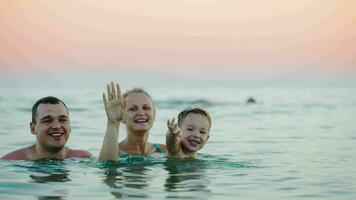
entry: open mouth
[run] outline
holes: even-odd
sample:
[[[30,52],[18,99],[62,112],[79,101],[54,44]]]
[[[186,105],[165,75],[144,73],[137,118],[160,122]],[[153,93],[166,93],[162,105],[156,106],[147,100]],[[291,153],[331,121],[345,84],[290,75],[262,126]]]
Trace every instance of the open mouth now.
[[[134,122],[137,123],[144,123],[148,122],[148,119],[144,118],[137,118],[139,119],[135,119]]]
[[[196,138],[192,138],[188,139],[189,144],[194,147],[195,147],[201,144],[200,140]]]
[[[57,140],[61,138],[64,134],[65,133],[57,132],[53,132],[49,133],[49,136]]]

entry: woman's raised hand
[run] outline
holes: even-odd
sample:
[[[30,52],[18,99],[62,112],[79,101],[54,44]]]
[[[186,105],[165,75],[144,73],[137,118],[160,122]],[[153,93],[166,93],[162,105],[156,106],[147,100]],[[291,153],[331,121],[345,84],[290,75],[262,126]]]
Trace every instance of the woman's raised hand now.
[[[120,122],[123,118],[123,106],[120,88],[118,84],[116,84],[112,81],[111,83],[107,85],[107,97],[105,93],[103,93],[103,101],[105,108],[106,113],[109,121]]]

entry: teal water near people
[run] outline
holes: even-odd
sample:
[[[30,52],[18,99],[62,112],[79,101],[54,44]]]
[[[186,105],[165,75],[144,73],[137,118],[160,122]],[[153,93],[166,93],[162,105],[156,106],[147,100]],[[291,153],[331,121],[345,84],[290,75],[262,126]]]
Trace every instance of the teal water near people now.
[[[156,154],[145,157],[122,155],[119,162],[97,162],[96,158],[88,159],[70,159],[62,161],[12,161],[0,160],[0,199],[121,199],[304,199],[356,199],[356,127],[354,121],[356,117],[356,87],[288,86],[245,86],[224,84],[198,85],[185,85],[150,86],[144,87],[151,93],[157,107],[156,121],[150,132],[150,143],[165,143],[166,121],[175,116],[187,106],[200,105],[206,108],[212,115],[212,127],[207,145],[200,151],[195,159],[167,159],[161,154]],[[101,100],[102,87],[92,88],[76,88],[64,86],[55,88],[45,87],[36,88],[20,87],[4,88],[0,86],[0,138],[2,142],[1,156],[10,151],[32,144],[35,140],[28,127],[31,117],[31,107],[36,99],[50,95],[57,96],[65,101],[69,109],[72,128],[72,132],[67,145],[72,148],[89,150],[95,157],[99,154],[106,127],[106,116]],[[251,96],[257,101],[253,104],[246,104],[246,99]],[[126,137],[123,126],[120,131],[119,141]]]

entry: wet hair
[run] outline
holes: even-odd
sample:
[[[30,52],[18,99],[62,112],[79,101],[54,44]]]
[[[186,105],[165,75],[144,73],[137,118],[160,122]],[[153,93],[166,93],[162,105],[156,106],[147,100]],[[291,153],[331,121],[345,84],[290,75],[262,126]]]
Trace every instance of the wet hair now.
[[[131,94],[138,93],[142,93],[149,97],[151,99],[153,107],[155,107],[154,104],[152,97],[149,95],[147,91],[142,88],[136,87],[131,90],[127,90],[122,96],[122,97],[124,100]],[[125,103],[124,104],[125,106]]]
[[[42,104],[58,104],[62,103],[66,109],[67,111],[68,113],[68,111],[67,107],[63,101],[55,97],[51,96],[48,96],[40,99],[33,105],[32,110],[32,122],[35,123],[36,123],[37,111],[39,105]]]
[[[178,118],[178,124],[181,128],[181,126],[184,120],[190,113],[199,114],[206,117],[208,119],[209,123],[209,130],[210,130],[212,122],[210,114],[205,110],[203,108],[197,107],[189,107],[191,108],[186,108],[186,109],[179,113]]]
[[[249,97],[246,101],[246,103],[251,104],[255,104],[256,102],[256,101],[253,97]]]

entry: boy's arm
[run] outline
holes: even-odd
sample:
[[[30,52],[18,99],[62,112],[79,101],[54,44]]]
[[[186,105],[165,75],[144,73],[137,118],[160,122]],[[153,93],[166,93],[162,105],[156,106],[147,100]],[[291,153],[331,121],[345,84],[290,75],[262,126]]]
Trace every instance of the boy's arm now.
[[[120,89],[118,84],[115,85],[112,81],[111,84],[111,88],[108,84],[107,89],[108,96],[107,98],[104,92],[103,97],[103,101],[108,119],[107,123],[107,127],[105,135],[100,154],[98,159],[99,161],[114,160],[118,160],[118,138],[120,123],[122,119],[123,115],[123,108],[121,98],[121,94]]]
[[[168,130],[166,134],[166,139],[167,155],[170,156],[174,156],[178,154],[181,150],[181,138],[180,140],[181,135],[181,131],[177,123],[174,123],[174,118],[170,121],[168,120],[167,122]]]

